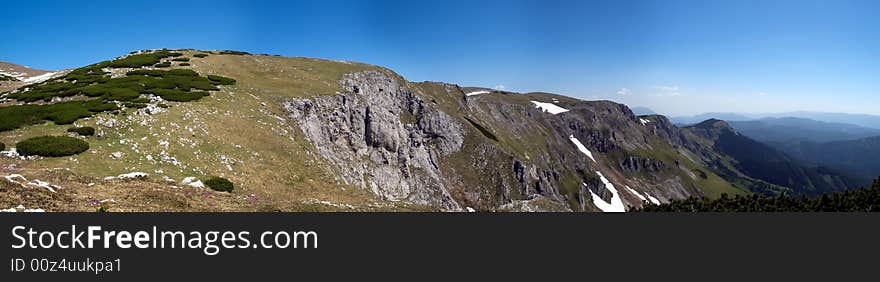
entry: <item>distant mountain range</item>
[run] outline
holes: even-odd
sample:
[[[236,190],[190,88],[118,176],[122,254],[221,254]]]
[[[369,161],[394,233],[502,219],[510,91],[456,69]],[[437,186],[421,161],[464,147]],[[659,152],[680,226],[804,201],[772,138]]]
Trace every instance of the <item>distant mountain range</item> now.
[[[880,175],[880,146],[880,129],[865,127],[851,124],[826,122],[802,118],[785,117],[787,118],[766,118],[748,121],[733,121],[729,123],[736,131],[755,140],[762,142],[785,153],[793,158],[808,163],[832,168],[838,171],[845,171],[860,183],[866,183]]]
[[[864,184],[863,180],[824,166],[807,164],[790,157],[781,151],[743,135],[739,133],[725,121],[714,119],[710,119],[700,123],[682,128],[688,132],[699,137],[712,142],[710,149],[721,156],[709,162],[711,167],[724,178],[734,181],[742,181],[743,176],[754,181],[744,184],[749,190],[766,194],[780,194],[778,193],[813,195],[830,192],[841,191]]]
[[[690,116],[669,117],[675,124],[684,125],[692,125],[713,118],[723,120],[730,122],[735,121],[747,121],[771,118],[795,118],[808,119],[830,123],[842,123],[877,129],[880,129],[880,116],[864,114],[838,113],[825,112],[797,111],[793,112],[771,113],[746,113],[724,112],[716,112],[706,113]]]
[[[772,143],[781,143],[802,142],[806,141],[813,142],[826,142],[857,139],[875,136],[880,136],[880,129],[866,127],[844,123],[836,123],[820,121],[810,119],[790,117],[782,118],[765,118],[756,120],[744,121],[730,121],[729,124],[741,133],[761,142]]]

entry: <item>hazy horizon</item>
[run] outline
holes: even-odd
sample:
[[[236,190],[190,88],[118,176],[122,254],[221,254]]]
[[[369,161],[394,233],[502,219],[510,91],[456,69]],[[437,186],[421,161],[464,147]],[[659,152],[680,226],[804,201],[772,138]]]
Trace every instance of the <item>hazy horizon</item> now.
[[[633,106],[643,106],[668,116],[685,116],[711,112],[771,113],[806,111],[880,115],[877,73],[880,57],[880,19],[873,16],[880,2],[867,0],[831,1],[707,1],[679,0],[605,1],[393,1],[335,1],[198,1],[182,3],[171,1],[95,1],[87,3],[28,1],[6,3],[0,23],[8,27],[6,44],[0,44],[0,61],[53,70],[79,67],[141,49],[165,48],[228,49],[262,53],[356,61],[387,67],[414,81],[443,81],[466,86],[481,86],[521,92],[544,91],[591,100],[610,100]]]

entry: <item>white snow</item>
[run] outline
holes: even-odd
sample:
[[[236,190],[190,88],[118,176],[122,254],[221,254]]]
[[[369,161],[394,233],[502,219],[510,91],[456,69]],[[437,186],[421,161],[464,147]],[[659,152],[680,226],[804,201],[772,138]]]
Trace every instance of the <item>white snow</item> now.
[[[644,202],[644,201],[648,201],[653,204],[658,205],[662,203],[656,198],[652,196],[647,192],[643,192],[645,196],[642,196],[640,193],[633,189],[628,186],[625,186],[631,193],[635,195]]]
[[[651,121],[643,118],[639,118],[640,122],[644,125],[645,125]]]
[[[54,75],[57,73],[55,72],[50,72],[44,74],[24,79],[22,80],[26,83],[37,83],[45,81],[49,79]]]
[[[626,185],[625,184],[625,188],[628,189],[629,192],[635,195],[642,201],[647,201],[647,199],[635,190]]]
[[[592,154],[577,138],[572,135],[570,135],[570,139],[582,153],[586,154],[589,158],[596,162],[596,161]]]
[[[491,93],[490,91],[482,90],[480,91],[475,91],[467,93],[466,92],[466,96],[474,96],[482,94],[487,94]]]
[[[466,211],[469,212],[476,212],[474,211],[476,210],[471,207],[466,207]]]
[[[130,172],[132,173],[121,174],[116,177],[116,178],[121,179],[132,179],[145,178],[149,175],[147,173],[139,172]]]
[[[659,200],[646,192],[645,194],[646,194],[651,203],[656,204],[654,205],[659,205],[662,203]]]
[[[597,171],[596,172],[600,179],[604,184],[606,189],[608,189],[612,194],[611,202],[610,203],[603,200],[600,196],[596,194],[591,190],[587,189],[590,192],[592,201],[595,206],[604,212],[625,212],[626,210],[621,198],[612,183],[611,183],[603,176],[601,172]]]
[[[532,103],[536,105],[536,107],[542,110],[543,112],[547,112],[551,114],[557,114],[569,111],[569,110],[561,107],[552,103],[547,103],[535,101],[531,101]]]

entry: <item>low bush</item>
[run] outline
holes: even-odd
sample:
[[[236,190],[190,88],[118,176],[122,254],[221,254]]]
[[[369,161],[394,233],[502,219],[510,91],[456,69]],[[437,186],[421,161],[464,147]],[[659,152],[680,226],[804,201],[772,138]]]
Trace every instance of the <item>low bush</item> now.
[[[200,53],[198,54],[193,55],[194,57],[199,58],[204,58],[210,55],[207,55],[209,54]]]
[[[166,68],[171,66],[171,63],[169,62],[162,62],[164,63],[160,63],[153,65],[153,66],[157,68]]]
[[[72,127],[67,130],[67,132],[71,132],[76,133],[82,136],[93,136],[95,133],[95,129],[92,127]]]
[[[6,148],[4,143],[0,142],[0,151],[5,151],[5,147]]]
[[[162,51],[140,54],[132,55],[122,58],[103,63],[105,67],[118,68],[138,68],[146,66],[154,65],[160,62],[160,60],[164,58],[171,57],[171,53],[167,51],[163,50]]]
[[[150,93],[169,101],[182,102],[194,101],[206,96],[209,96],[209,93],[205,92],[198,91],[192,92],[184,91],[176,89],[153,89],[149,90],[146,90]]]
[[[63,157],[78,154],[87,151],[90,145],[86,142],[76,138],[64,136],[42,136],[27,139],[17,143],[16,148],[18,153],[23,156],[30,156],[34,155],[46,157]]]
[[[190,69],[154,70],[139,69],[128,72],[126,76],[113,78],[101,68],[129,64],[136,65],[150,58],[163,58],[171,55],[166,50],[150,53],[139,53],[122,59],[132,59],[121,62],[117,60],[99,63],[73,70],[65,76],[41,83],[21,87],[14,92],[8,92],[5,97],[25,102],[24,104],[0,107],[0,132],[15,129],[26,125],[39,124],[50,120],[58,124],[70,124],[79,119],[93,116],[96,113],[114,111],[119,109],[116,102],[121,102],[129,108],[140,108],[150,101],[141,96],[145,94],[154,94],[170,101],[183,102],[196,100],[209,95],[208,91],[217,91],[219,85],[231,85],[235,83],[234,79],[214,75],[202,76]],[[78,95],[87,96],[95,99],[63,102],[51,102],[57,97],[69,97]],[[51,104],[30,104],[38,101],[45,101]]]
[[[190,63],[180,63],[179,66],[190,66]]]
[[[219,51],[220,54],[233,55],[250,55],[250,53],[245,52],[241,51],[227,50],[223,50]]]
[[[187,62],[191,59],[184,57],[180,57],[172,59],[172,61],[181,62]]]
[[[0,127],[0,132],[15,129],[27,125],[38,124],[48,121],[52,121],[58,124],[70,124],[81,118],[90,117],[96,113],[115,110],[118,108],[114,103],[110,103],[100,99],[84,101],[73,101],[53,104],[41,105],[28,104],[0,107]]]
[[[226,192],[232,192],[234,188],[234,184],[230,181],[226,179],[219,177],[214,176],[207,179],[203,182],[204,184],[213,190],[217,191]]]
[[[236,79],[235,81],[234,79],[216,75],[207,75],[207,78],[215,84],[220,85],[232,85],[236,83]]]

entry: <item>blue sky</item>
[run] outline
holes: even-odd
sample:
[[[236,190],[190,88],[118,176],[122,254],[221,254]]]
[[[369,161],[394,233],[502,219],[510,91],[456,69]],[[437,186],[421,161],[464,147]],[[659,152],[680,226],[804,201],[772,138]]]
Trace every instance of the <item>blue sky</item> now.
[[[880,1],[812,1],[688,0],[546,1],[507,0],[487,1],[393,1],[221,1],[17,1],[5,3],[0,18],[5,35],[0,47],[0,60],[46,69],[72,68],[104,60],[135,50],[153,48],[235,49],[252,52],[360,61],[389,67],[413,81],[445,81],[468,86],[502,87],[514,91],[547,91],[588,99],[608,99],[634,106],[646,106],[664,114],[680,115],[714,111],[771,112],[802,110],[880,114],[880,27]]]

